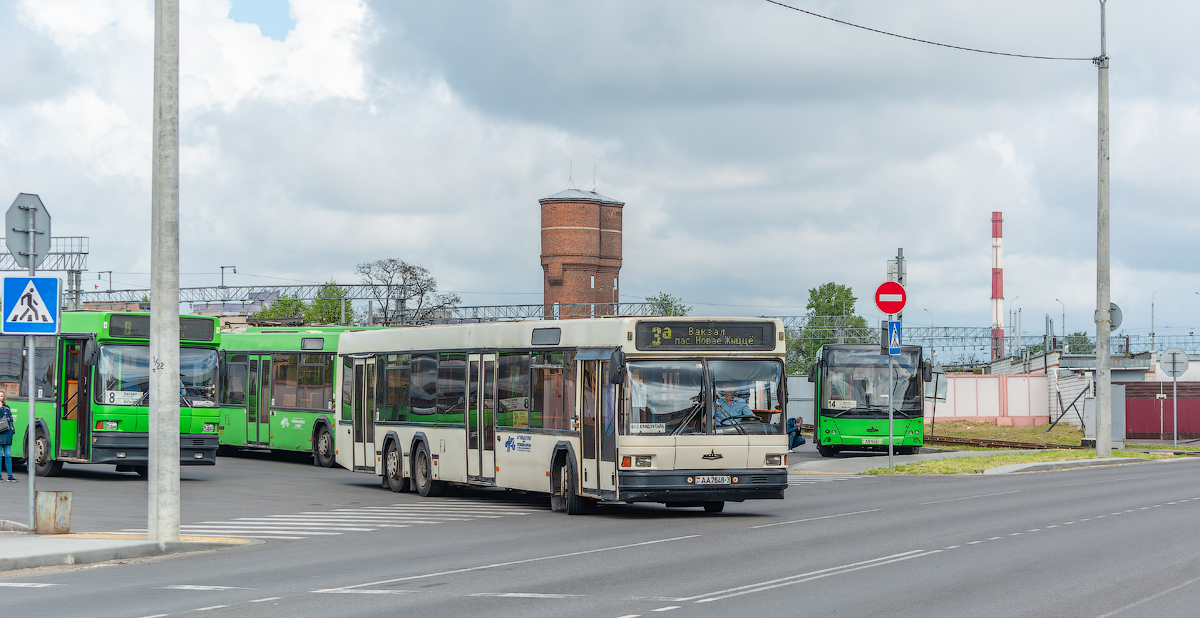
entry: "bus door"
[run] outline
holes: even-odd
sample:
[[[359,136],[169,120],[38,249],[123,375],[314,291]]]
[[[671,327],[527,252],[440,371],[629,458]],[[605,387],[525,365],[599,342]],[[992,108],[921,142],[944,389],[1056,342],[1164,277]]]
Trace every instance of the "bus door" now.
[[[600,382],[597,425],[599,458],[599,483],[602,496],[611,499],[616,499],[617,481],[617,462],[616,431],[620,398],[617,385],[611,383],[608,378],[609,361],[601,361],[598,376]]]
[[[374,443],[375,394],[376,388],[376,365],[374,356],[369,358],[358,358],[354,360],[354,384],[355,394],[352,412],[353,437],[352,460],[353,470],[375,470]]]
[[[267,355],[249,355],[246,404],[247,408],[246,444],[268,445],[270,440],[269,427],[270,393],[270,377],[271,357]]]
[[[467,435],[467,471],[469,480],[495,483],[495,444],[496,358],[494,354],[470,354],[468,360],[468,373],[467,382],[468,392],[465,423]]]
[[[61,338],[59,342],[59,357],[62,361],[61,387],[57,394],[58,425],[56,433],[59,441],[57,452],[62,459],[87,459],[91,440],[90,379],[90,367],[85,365],[83,351],[86,340]]]
[[[598,418],[597,414],[601,382],[600,377],[601,362],[593,360],[579,361],[580,373],[580,410],[582,419],[580,436],[581,442],[581,461],[580,479],[583,495],[598,496],[600,475]]]

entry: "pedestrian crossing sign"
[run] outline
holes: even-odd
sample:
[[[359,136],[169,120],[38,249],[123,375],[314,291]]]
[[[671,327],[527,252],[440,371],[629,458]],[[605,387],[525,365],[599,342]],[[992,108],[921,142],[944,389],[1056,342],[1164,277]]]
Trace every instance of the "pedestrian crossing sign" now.
[[[5,277],[3,288],[3,320],[0,324],[0,332],[7,334],[58,334],[61,302],[59,278],[53,277]]]
[[[901,321],[888,321],[888,349],[890,355],[897,355],[901,354]]]

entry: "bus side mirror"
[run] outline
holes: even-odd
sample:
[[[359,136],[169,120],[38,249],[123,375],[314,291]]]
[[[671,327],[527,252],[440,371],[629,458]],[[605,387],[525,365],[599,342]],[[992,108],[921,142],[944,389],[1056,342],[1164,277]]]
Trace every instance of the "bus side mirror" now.
[[[625,377],[626,361],[625,355],[623,351],[619,349],[612,353],[608,370],[608,379],[610,384],[619,384],[623,383]]]
[[[924,363],[922,370],[922,374],[924,382],[932,382],[932,367],[929,363]]]
[[[86,366],[95,366],[97,362],[98,351],[96,343],[92,338],[85,341],[83,348],[83,361]]]
[[[807,381],[811,383],[815,383],[817,379],[818,364],[814,363],[809,366],[808,370]]]

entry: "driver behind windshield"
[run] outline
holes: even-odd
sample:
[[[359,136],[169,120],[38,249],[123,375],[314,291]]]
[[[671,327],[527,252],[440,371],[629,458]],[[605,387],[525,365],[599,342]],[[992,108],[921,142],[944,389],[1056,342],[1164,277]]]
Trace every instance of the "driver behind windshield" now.
[[[753,412],[745,401],[735,396],[736,383],[725,382],[716,384],[721,396],[716,400],[714,419],[717,424],[725,425],[737,423],[740,417],[753,416]]]

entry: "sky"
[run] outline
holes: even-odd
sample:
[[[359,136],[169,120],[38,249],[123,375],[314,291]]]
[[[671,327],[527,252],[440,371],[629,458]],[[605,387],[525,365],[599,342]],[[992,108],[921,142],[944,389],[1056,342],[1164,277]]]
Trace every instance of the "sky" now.
[[[625,201],[622,301],[668,292],[705,315],[803,315],[809,288],[831,281],[852,286],[864,317],[880,318],[869,300],[899,246],[908,260],[908,325],[989,326],[991,211],[1004,212],[1005,309],[1021,308],[1026,333],[1040,333],[1045,313],[1069,331],[1091,330],[1095,295],[1097,70],[1090,62],[1019,59],[930,46],[847,27],[756,0],[563,1],[181,0],[181,285],[217,285],[220,265],[237,265],[227,285],[356,280],[355,264],[390,257],[422,265],[468,305],[540,303],[539,199],[573,185]],[[54,235],[90,237],[88,286],[108,287],[95,273],[111,269],[114,289],[148,285],[153,34],[151,0],[9,0],[0,3],[0,194],[38,193],[54,217]],[[1192,242],[1200,228],[1196,166],[1200,132],[1200,49],[1192,45],[1200,4],[1178,0],[1108,3],[1108,51],[1112,59],[1112,299],[1123,308],[1125,332],[1149,332],[1153,299],[1158,334],[1187,334],[1200,324],[1200,278]],[[966,3],[956,0],[793,0],[800,8],[862,25],[947,44],[1024,54],[1091,58],[1099,52],[1099,9],[1096,1]]]

